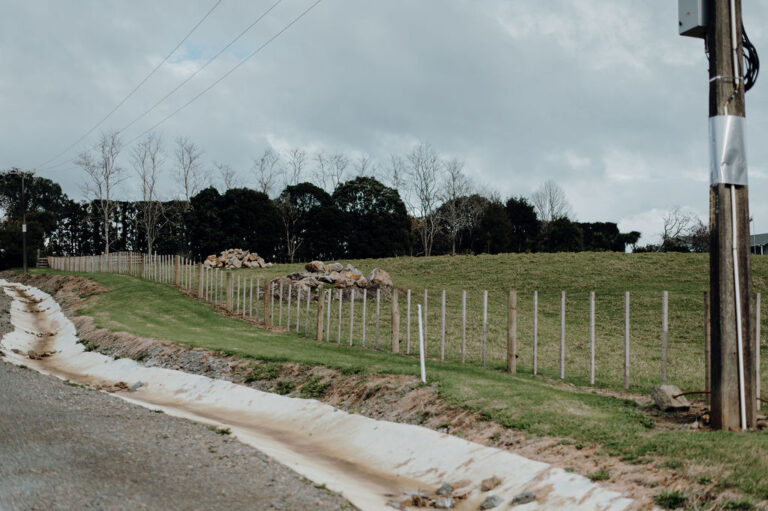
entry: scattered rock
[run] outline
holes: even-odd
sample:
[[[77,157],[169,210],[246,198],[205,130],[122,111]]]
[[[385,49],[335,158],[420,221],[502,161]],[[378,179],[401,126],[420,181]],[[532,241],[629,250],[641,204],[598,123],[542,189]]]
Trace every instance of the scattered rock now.
[[[512,500],[511,505],[513,506],[526,504],[535,501],[536,499],[535,495],[531,492],[525,492],[515,496]]]
[[[325,272],[341,272],[344,268],[342,264],[337,262],[336,262],[324,265],[325,268]]]
[[[325,265],[320,261],[311,261],[305,265],[305,268],[307,272],[314,273],[324,272],[325,270]]]
[[[238,249],[229,249],[221,252],[220,256],[210,255],[204,260],[203,265],[208,268],[224,268],[228,269],[239,268],[261,268],[270,267],[272,263],[266,263],[258,254],[249,252],[248,250]]]
[[[495,508],[503,503],[503,499],[495,495],[491,495],[486,498],[480,506],[479,510],[485,510]]]
[[[438,509],[453,509],[455,505],[454,499],[450,497],[440,497],[435,500],[433,506]]]
[[[405,505],[399,502],[393,501],[387,501],[386,506],[390,507],[399,511],[405,511],[406,509]]]
[[[393,286],[391,277],[386,271],[376,268],[371,274],[369,278],[365,278],[362,272],[351,264],[344,266],[340,263],[336,262],[325,264],[320,261],[311,261],[304,266],[306,271],[293,273],[271,280],[275,290],[275,297],[279,296],[278,288],[282,282],[285,291],[285,286],[290,286],[304,295],[310,290],[316,289],[325,283],[336,289],[343,290],[342,299],[349,300],[353,294],[359,298],[362,292],[366,293],[368,297],[373,297],[380,288],[386,297],[392,292]]]
[[[690,404],[684,396],[674,397],[675,396],[681,394],[681,390],[677,387],[673,385],[660,385],[651,388],[651,396],[658,408],[663,411],[684,411],[690,409]]]
[[[501,484],[502,480],[497,476],[493,476],[486,479],[481,482],[481,491],[486,492],[491,490],[497,487]]]
[[[378,287],[385,287],[389,288],[393,287],[393,282],[390,275],[386,271],[379,268],[375,268],[368,277],[368,281]]]
[[[442,496],[451,495],[454,489],[453,485],[447,482],[444,482],[439,488],[436,492],[436,494]]]
[[[133,392],[144,385],[143,382],[139,381],[138,381],[133,384],[127,389],[129,392]]]

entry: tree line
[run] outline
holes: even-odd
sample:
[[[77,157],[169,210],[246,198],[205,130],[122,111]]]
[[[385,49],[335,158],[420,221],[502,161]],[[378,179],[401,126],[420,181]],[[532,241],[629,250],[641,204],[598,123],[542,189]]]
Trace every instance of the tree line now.
[[[296,147],[281,155],[269,148],[253,161],[251,187],[244,186],[241,175],[226,164],[217,161],[206,171],[202,150],[187,138],[177,138],[169,154],[161,138],[151,133],[126,152],[117,132],[104,132],[93,147],[77,156],[76,163],[84,171],[87,200],[75,201],[67,197],[56,182],[26,172],[26,205],[21,204],[20,185],[21,172],[14,168],[0,173],[0,268],[20,264],[20,212],[26,207],[30,264],[36,251],[59,255],[85,255],[121,250],[182,254],[199,259],[227,248],[243,247],[274,261],[479,253],[601,250],[623,251],[638,242],[639,232],[621,233],[613,222],[574,222],[564,191],[550,180],[529,197],[517,196],[503,200],[495,193],[484,193],[472,184],[460,160],[442,158],[429,144],[419,144],[405,155],[392,155],[384,169],[366,156],[352,158],[344,154],[308,153]],[[159,188],[163,174],[173,171],[177,188],[173,198],[161,198]],[[130,175],[138,193],[135,200],[122,200]]]

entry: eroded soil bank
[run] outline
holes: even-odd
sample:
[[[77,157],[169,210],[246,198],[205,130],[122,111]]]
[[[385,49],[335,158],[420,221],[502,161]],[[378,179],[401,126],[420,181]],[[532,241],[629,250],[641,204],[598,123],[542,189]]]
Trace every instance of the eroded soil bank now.
[[[415,377],[398,375],[346,374],[323,367],[310,367],[287,363],[268,363],[246,359],[239,359],[206,350],[96,328],[91,318],[76,315],[89,296],[107,290],[98,284],[78,277],[55,275],[34,275],[20,280],[17,276],[5,275],[44,290],[55,298],[76,326],[81,340],[88,348],[113,357],[130,357],[145,365],[175,369],[251,386],[260,390],[316,399],[346,411],[388,421],[415,424],[461,437],[471,441],[503,449],[583,474],[595,473],[603,469],[610,472],[612,478],[601,485],[621,492],[650,506],[654,495],[662,489],[689,489],[689,481],[660,466],[650,465],[635,465],[601,455],[599,446],[575,445],[566,439],[530,437],[516,431],[506,429],[467,410],[451,406],[440,398],[438,388],[433,385],[422,385]],[[711,489],[704,488],[693,496],[701,504],[718,498]],[[674,424],[666,424],[661,427],[681,427]],[[622,396],[643,400],[642,396]]]

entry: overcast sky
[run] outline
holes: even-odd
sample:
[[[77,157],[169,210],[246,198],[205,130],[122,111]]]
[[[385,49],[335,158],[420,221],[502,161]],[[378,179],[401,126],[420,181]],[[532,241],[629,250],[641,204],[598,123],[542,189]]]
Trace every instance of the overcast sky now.
[[[282,152],[291,147],[370,156],[383,169],[390,154],[407,152],[416,142],[429,142],[441,155],[462,159],[475,184],[502,196],[529,195],[548,178],[563,186],[578,221],[615,221],[623,231],[640,230],[643,244],[657,241],[663,213],[677,206],[706,218],[708,195],[707,102],[707,63],[702,40],[678,36],[676,0],[504,0],[324,0],[310,13],[217,86],[158,128],[170,154],[174,138],[186,135],[204,149],[207,168],[220,161],[235,167],[243,184],[253,186],[252,162],[268,146]],[[215,1],[5,1],[0,22],[0,168],[34,169],[72,143],[114,108],[214,5]],[[224,0],[185,43],[102,127],[121,129],[198,68],[266,10],[276,0]],[[284,0],[247,34],[163,104],[122,134],[128,141],[181,106],[284,27],[315,0]],[[747,131],[751,206],[757,233],[768,229],[768,168],[768,77],[763,76],[747,95]],[[38,173],[58,182],[72,198],[82,198],[83,172],[67,161],[96,139],[97,132],[59,159],[64,164]],[[744,25],[757,48],[768,62],[768,1],[752,0],[744,4]],[[120,192],[125,199],[138,197],[135,179],[128,179]],[[169,171],[162,191],[167,198],[180,193]],[[121,163],[129,167],[126,148]]]

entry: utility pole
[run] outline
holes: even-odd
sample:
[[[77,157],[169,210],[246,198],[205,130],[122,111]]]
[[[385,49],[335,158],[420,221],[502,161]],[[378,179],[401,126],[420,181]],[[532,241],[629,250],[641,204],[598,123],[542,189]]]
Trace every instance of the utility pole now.
[[[741,0],[705,0],[707,22],[706,41],[710,57],[709,82],[709,111],[711,170],[710,205],[710,233],[711,237],[710,260],[711,326],[711,379],[711,423],[714,428],[731,430],[754,429],[756,419],[755,372],[755,354],[756,346],[753,328],[752,289],[749,237],[749,212],[746,158],[744,151],[745,94],[742,48]]]
[[[25,185],[25,172],[15,168],[10,171],[10,174],[15,174],[21,177],[21,199],[22,221],[22,237],[23,259],[23,271],[25,275],[28,273],[27,254],[26,231],[27,233],[26,216]]]
[[[28,273],[27,248],[26,237],[27,228],[26,219],[25,185],[25,173],[21,171],[21,192],[22,214],[22,234],[23,256],[23,271],[25,275]]]

